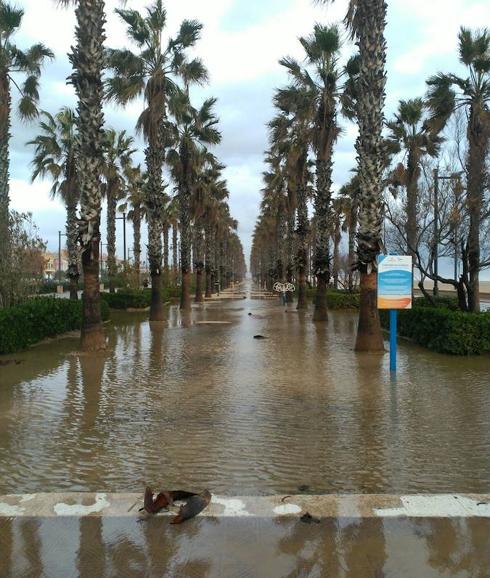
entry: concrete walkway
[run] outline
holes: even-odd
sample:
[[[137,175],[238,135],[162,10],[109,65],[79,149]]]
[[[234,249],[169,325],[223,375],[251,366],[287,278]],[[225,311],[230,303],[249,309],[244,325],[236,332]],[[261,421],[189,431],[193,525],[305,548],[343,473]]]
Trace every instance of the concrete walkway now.
[[[318,518],[383,518],[387,517],[448,518],[455,517],[462,518],[471,517],[490,518],[490,494],[426,494],[399,496],[390,495],[333,495],[249,496],[226,497],[213,495],[210,506],[200,515],[205,517],[226,518],[255,517],[275,519],[281,517],[298,518],[307,512]],[[140,516],[138,508],[142,506],[143,498],[142,493],[101,493],[43,493],[0,496],[0,517],[43,517],[72,516],[135,517]],[[173,511],[161,513],[161,515],[174,515]]]

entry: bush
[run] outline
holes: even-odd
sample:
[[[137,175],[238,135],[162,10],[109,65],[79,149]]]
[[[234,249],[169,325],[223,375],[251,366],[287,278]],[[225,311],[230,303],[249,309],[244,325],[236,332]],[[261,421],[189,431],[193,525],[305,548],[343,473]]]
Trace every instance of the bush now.
[[[350,293],[346,291],[328,290],[327,293],[327,304],[328,308],[333,310],[348,309],[359,309],[360,305],[360,293]]]
[[[0,353],[10,353],[21,350],[48,337],[52,337],[73,330],[80,329],[82,316],[82,302],[65,299],[60,299],[49,297],[41,297],[29,300],[19,305],[6,309],[0,310]],[[109,307],[102,302],[102,318],[106,321],[109,317]]]
[[[414,309],[399,311],[398,320],[398,333],[402,336],[406,337],[421,345],[438,352],[455,355],[477,355],[490,350],[490,313],[466,313],[449,309],[445,307],[428,307],[416,300]],[[388,327],[389,322],[387,312],[382,312],[381,319],[384,327]]]
[[[151,302],[151,290],[146,289],[142,290],[135,290],[127,289],[113,293],[101,293],[101,298],[110,308],[124,310],[129,308],[142,309],[149,307]]]
[[[360,296],[358,292],[351,293],[345,290],[329,287],[327,290],[327,307],[332,310],[351,309],[359,309],[360,303]],[[316,287],[311,287],[307,286],[306,294],[308,299],[314,303],[316,294]],[[297,290],[295,294],[297,298]]]
[[[433,307],[444,308],[455,311],[459,310],[458,301],[456,297],[446,296],[439,296],[437,297],[432,297],[434,305],[424,297],[419,297],[414,300],[414,306],[421,307]]]
[[[151,289],[126,289],[115,293],[101,293],[102,300],[107,303],[110,308],[122,310],[131,309],[144,309],[150,306],[151,302]],[[162,301],[166,302],[174,300],[180,297],[180,287],[167,287],[162,289]]]

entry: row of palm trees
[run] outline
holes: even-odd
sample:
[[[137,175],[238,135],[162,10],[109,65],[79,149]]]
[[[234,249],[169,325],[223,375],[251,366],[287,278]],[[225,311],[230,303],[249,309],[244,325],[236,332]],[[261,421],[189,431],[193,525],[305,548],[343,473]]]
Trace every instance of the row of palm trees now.
[[[376,351],[384,349],[376,303],[376,257],[384,249],[384,225],[387,196],[404,188],[404,249],[424,276],[442,282],[451,282],[431,267],[424,266],[419,241],[421,233],[417,215],[420,204],[419,187],[425,158],[438,158],[444,141],[442,132],[457,109],[463,109],[468,120],[466,154],[461,166],[466,182],[465,206],[467,235],[461,241],[463,272],[460,278],[452,282],[465,297],[463,309],[479,311],[479,271],[488,265],[481,253],[482,224],[490,216],[485,165],[489,149],[490,129],[490,33],[486,30],[474,32],[462,28],[459,35],[460,62],[467,67],[468,76],[441,73],[429,79],[427,96],[401,102],[393,120],[384,121],[386,43],[384,37],[387,4],[382,0],[357,0],[350,2],[345,21],[359,52],[340,66],[341,32],[337,26],[316,25],[311,37],[299,39],[306,53],[303,62],[284,57],[279,63],[287,68],[291,83],[275,93],[274,102],[277,112],[270,124],[270,145],[265,156],[263,199],[254,235],[251,262],[252,274],[259,279],[295,280],[298,287],[298,309],[306,308],[305,287],[309,254],[316,281],[314,320],[327,320],[326,289],[332,279],[338,284],[339,250],[343,231],[347,232],[348,246],[346,288],[353,290],[356,274],[360,275],[360,313],[356,349]],[[356,122],[359,129],[356,145],[358,165],[351,180],[333,198],[332,191],[333,149],[341,131],[339,115]],[[308,202],[313,204],[313,217],[308,216]],[[434,239],[436,255],[440,239]]]
[[[68,274],[73,298],[76,292],[80,254],[84,285],[83,300],[82,349],[97,350],[105,346],[100,310],[99,275],[100,222],[103,197],[107,204],[107,239],[110,288],[116,274],[115,225],[118,202],[122,201],[134,226],[134,258],[138,271],[140,266],[142,219],[148,222],[148,254],[152,293],[150,321],[163,321],[162,281],[168,261],[169,230],[172,225],[174,248],[180,235],[181,308],[190,309],[191,251],[194,255],[198,301],[203,299],[203,270],[206,274],[206,294],[210,294],[218,275],[222,283],[244,274],[245,266],[242,248],[236,232],[237,224],[229,215],[227,182],[222,178],[223,167],[208,148],[220,142],[214,99],[208,99],[197,109],[191,102],[190,90],[193,85],[207,82],[207,72],[200,59],[188,57],[188,52],[198,41],[202,26],[196,21],[184,20],[175,37],[164,39],[166,13],[161,0],[154,0],[144,14],[135,10],[115,9],[126,26],[127,35],[135,50],[105,48],[105,8],[103,0],[66,1],[62,4],[74,5],[77,20],[76,45],[69,56],[74,70],[70,78],[79,100],[76,111],[65,108],[54,115],[45,112],[41,115],[39,135],[29,143],[35,147],[32,178],[49,177],[53,181],[52,194],[62,196],[67,208],[67,242],[70,262]],[[0,0],[0,82],[7,97],[0,107],[0,138],[2,177],[0,196],[0,236],[8,241],[8,158],[11,86],[17,86],[11,74],[26,70],[28,76],[21,91],[20,109],[26,118],[36,118],[38,99],[37,85],[43,60],[54,55],[39,44],[23,54],[13,44],[11,38],[20,26],[23,12]],[[135,126],[146,142],[144,170],[133,163],[134,139],[125,133],[105,128],[103,106],[105,99],[123,106],[140,96],[146,104]],[[166,194],[163,173],[165,164],[170,168],[176,192],[173,200]],[[8,243],[1,243],[5,258],[1,263],[8,263]]]
[[[321,322],[327,319],[326,291],[331,275],[330,236],[339,239],[338,227],[332,227],[332,175],[334,147],[340,133],[339,114],[356,119],[359,127],[359,136],[356,143],[358,158],[356,197],[350,204],[356,207],[357,249],[356,266],[360,273],[361,305],[356,349],[361,350],[383,350],[383,341],[376,306],[376,259],[381,247],[383,213],[382,180],[384,157],[382,133],[386,75],[384,30],[387,4],[382,0],[351,1],[345,21],[359,48],[359,53],[348,60],[345,66],[340,66],[341,33],[338,27],[316,25],[310,38],[299,38],[306,54],[304,64],[289,58],[282,59],[280,63],[287,68],[291,81],[288,86],[277,91],[274,100],[278,113],[270,124],[270,147],[265,157],[271,169],[264,175],[267,191],[284,199],[277,203],[276,223],[285,215],[285,239],[287,260],[286,277],[290,280],[294,273],[298,287],[298,309],[306,308],[306,277],[310,223],[308,216],[308,200],[313,199],[315,214],[314,271],[317,280],[314,319]],[[255,243],[257,231],[254,240],[254,252],[259,253]]]

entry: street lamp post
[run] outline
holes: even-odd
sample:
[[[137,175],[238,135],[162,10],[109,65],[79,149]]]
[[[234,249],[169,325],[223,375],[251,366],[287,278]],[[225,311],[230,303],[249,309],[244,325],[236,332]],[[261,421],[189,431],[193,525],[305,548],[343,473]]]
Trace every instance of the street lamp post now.
[[[434,241],[433,245],[434,277],[433,294],[435,297],[439,297],[438,270],[438,255],[439,233],[439,180],[447,180],[460,179],[462,172],[453,173],[450,175],[439,175],[439,169],[435,168],[433,171],[434,185]]]

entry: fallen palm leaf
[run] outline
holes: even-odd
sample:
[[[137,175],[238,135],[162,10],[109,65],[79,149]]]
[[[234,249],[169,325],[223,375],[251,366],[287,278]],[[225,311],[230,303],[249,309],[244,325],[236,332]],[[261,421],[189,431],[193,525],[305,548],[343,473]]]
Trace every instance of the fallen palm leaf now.
[[[197,494],[190,492],[180,490],[159,492],[155,499],[151,488],[146,486],[144,498],[144,507],[139,509],[139,511],[145,510],[147,513],[154,514],[172,505],[176,501],[184,500],[198,495]]]
[[[179,524],[196,516],[208,506],[211,500],[211,494],[207,489],[200,495],[194,495],[187,500],[186,503],[181,506],[178,515],[172,519],[171,524]]]

